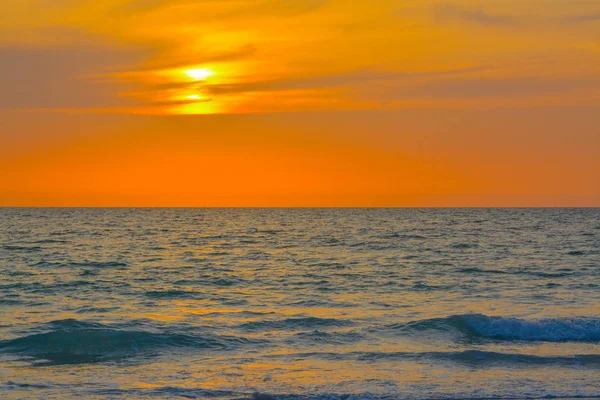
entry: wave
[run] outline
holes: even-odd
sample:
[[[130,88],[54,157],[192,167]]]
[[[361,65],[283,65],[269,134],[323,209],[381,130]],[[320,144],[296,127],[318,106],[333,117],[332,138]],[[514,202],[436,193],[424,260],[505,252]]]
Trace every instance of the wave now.
[[[270,392],[251,392],[257,387],[249,387],[236,390],[182,386],[161,386],[152,388],[112,388],[104,387],[98,388],[88,387],[85,393],[96,398],[97,396],[115,398],[169,398],[212,399],[235,400],[401,400],[409,397],[404,393],[339,392],[319,391],[298,393]],[[600,394],[561,393],[555,394],[536,394],[499,396],[494,394],[482,397],[481,392],[470,396],[468,392],[457,395],[440,393],[431,398],[450,400],[500,399],[519,400],[526,399],[530,400],[553,399],[600,399]],[[12,381],[0,383],[0,390],[22,389],[45,390],[52,389],[54,385],[24,383]],[[429,397],[420,396],[418,398],[428,399]]]
[[[43,247],[37,246],[30,246],[12,245],[8,245],[6,244],[2,246],[5,250],[12,251],[17,251],[34,252],[41,251]]]
[[[315,352],[291,354],[286,354],[285,357],[292,357],[300,359],[313,358],[334,361],[358,361],[362,362],[393,361],[447,362],[469,366],[486,367],[506,366],[528,368],[552,366],[552,367],[579,368],[583,367],[587,368],[600,369],[600,354],[578,354],[566,356],[545,356],[477,350],[465,350],[461,351],[398,352],[357,351],[344,353],[328,352]]]
[[[519,275],[526,275],[544,278],[554,278],[569,277],[575,274],[570,270],[562,269],[555,272],[549,272],[533,271],[523,270],[509,271],[505,271],[494,269],[485,269],[473,267],[471,268],[465,268],[455,271],[459,273],[472,274],[496,274]]]
[[[305,393],[276,393],[270,394],[263,392],[250,393],[251,387],[246,391],[238,391],[170,386],[150,389],[128,388],[127,389],[115,388],[89,389],[85,392],[92,396],[98,396],[114,398],[157,398],[161,399],[168,398],[203,399],[244,400],[403,400],[408,398],[405,394],[373,393],[368,392],[352,393],[323,392]],[[438,394],[434,399],[457,400],[491,400],[500,398],[510,400],[535,400],[552,399],[556,400],[591,399],[600,399],[600,394],[587,395],[577,394],[553,394],[518,396],[504,396],[492,395],[483,398],[479,393],[472,396],[463,397],[450,394]],[[9,381],[4,384],[0,384],[0,389],[24,388],[31,389],[51,389],[53,386],[21,383]],[[421,398],[426,400],[431,398],[421,396],[416,398]]]
[[[600,342],[600,319],[592,317],[580,317],[559,319],[553,318],[534,320],[527,320],[511,317],[496,317],[479,314],[466,314],[439,318],[422,320],[401,324],[393,324],[386,328],[401,331],[425,331],[429,330],[456,331],[468,337],[478,337],[502,340],[540,341],[553,342],[580,341],[585,342]]]
[[[388,234],[376,235],[375,237],[383,239],[394,239],[415,240],[425,240],[428,238],[426,237],[421,235],[415,234],[408,234],[394,233],[390,233]]]
[[[356,304],[345,302],[338,302],[331,300],[327,300],[309,299],[307,300],[301,300],[283,303],[283,305],[287,306],[296,307],[311,308],[324,307],[347,308],[356,307]],[[342,274],[338,276],[346,276],[346,274]]]
[[[292,338],[288,339],[288,344],[296,344],[299,342],[310,344],[341,344],[357,342],[364,339],[364,336],[356,332],[325,332],[316,330],[311,332],[302,332],[295,334]]]
[[[34,267],[65,267],[69,265],[60,262],[58,262],[44,261],[43,259],[29,266]]]
[[[62,243],[68,243],[70,242],[66,240],[52,239],[41,239],[33,242],[31,243],[40,244],[45,244]]]
[[[154,332],[143,330],[129,330],[105,325],[98,323],[69,319],[49,322],[44,328],[46,332],[0,341],[0,353],[16,354],[29,359],[34,359],[36,365],[82,364],[121,360],[133,357],[145,357],[157,355],[161,349],[170,348],[189,348],[220,351],[235,349],[245,345],[262,343],[266,341],[229,336],[220,336],[208,334],[197,335],[168,332]]]
[[[249,322],[239,325],[239,328],[250,331],[271,330],[314,330],[320,328],[328,328],[343,327],[353,325],[351,321],[348,320],[327,318],[307,317],[305,318],[290,318],[282,320],[258,321]]]
[[[204,279],[184,279],[173,282],[177,285],[210,286],[225,287],[240,285],[246,283],[243,279],[235,277],[228,277],[208,277]]]
[[[117,310],[120,308],[118,307],[82,307],[78,309],[75,312],[79,314],[96,313],[106,313]]]
[[[272,395],[261,393],[254,393],[250,396],[245,394],[237,397],[238,400],[332,400],[403,400],[411,397],[399,393],[395,394],[379,393],[381,394],[365,393],[349,393],[345,394],[341,393],[321,392],[306,394],[276,394]],[[476,400],[497,399],[514,400],[563,399],[596,399],[600,398],[600,394],[587,395],[575,394],[554,394],[515,396],[500,396],[496,394],[483,397],[479,393],[471,396],[454,396],[451,394],[437,394],[432,397],[420,396],[414,398],[429,399],[462,400]]]
[[[190,291],[178,290],[159,290],[155,291],[149,291],[145,292],[145,296],[156,299],[201,299],[206,297],[204,294]]]
[[[126,267],[129,265],[123,262],[113,261],[109,261],[103,262],[99,261],[73,262],[55,262],[42,260],[38,262],[31,265],[31,266],[36,267],[78,267],[85,268],[89,267],[94,268],[105,268]]]
[[[456,244],[453,244],[449,247],[456,249],[468,249],[475,248],[479,247],[479,245],[475,243],[454,243]]]
[[[15,305],[23,304],[25,302],[18,300],[12,299],[8,299],[0,298],[0,305],[4,305],[8,306]]]
[[[574,275],[573,273],[561,272],[551,273],[553,272],[519,272],[516,274],[520,274],[518,273],[545,278],[557,278],[568,277]]]
[[[276,314],[275,312],[265,312],[253,311],[247,310],[249,311],[217,311],[200,314],[196,314],[199,316],[212,318],[215,317],[227,317],[231,316],[240,317],[245,317],[250,318],[260,316]]]
[[[548,365],[570,367],[583,367],[600,368],[600,354],[583,354],[568,356],[541,356],[525,354],[504,353],[498,352],[474,350],[466,350],[455,352],[424,352],[420,353],[398,352],[385,353],[379,352],[353,353],[353,356],[357,359],[363,361],[368,361],[384,359],[432,360],[447,361],[463,364],[474,365],[503,364],[518,366],[543,366]]]
[[[307,394],[285,393],[270,394],[255,392],[255,393],[205,389],[201,388],[191,388],[170,386],[156,389],[139,389],[135,388],[129,389],[93,389],[86,392],[93,396],[100,396],[112,398],[157,398],[161,399],[168,398],[203,399],[244,400],[405,400],[408,396],[399,394],[373,394],[369,392],[363,393],[347,393],[319,392]],[[548,400],[599,399],[600,395],[561,394],[557,395],[549,394],[536,396],[532,395],[515,397],[491,395],[487,398],[476,395],[469,397],[459,397],[441,394],[433,399],[456,400],[489,400],[502,398],[508,400]],[[52,386],[19,384],[20,388],[50,388]],[[428,400],[432,398],[416,397]],[[0,385],[0,389],[4,386]]]
[[[478,274],[476,273],[485,274],[506,274],[509,272],[499,270],[491,269],[471,268],[464,268],[457,271],[456,272],[460,273],[464,273],[471,274],[473,273]]]
[[[413,290],[425,291],[436,290],[441,290],[448,289],[448,287],[444,286],[433,285],[429,285],[423,282],[416,282],[412,287]]]
[[[107,268],[118,267],[126,267],[129,265],[126,263],[115,261],[88,261],[86,262],[73,262],[69,263],[70,266],[81,267]]]

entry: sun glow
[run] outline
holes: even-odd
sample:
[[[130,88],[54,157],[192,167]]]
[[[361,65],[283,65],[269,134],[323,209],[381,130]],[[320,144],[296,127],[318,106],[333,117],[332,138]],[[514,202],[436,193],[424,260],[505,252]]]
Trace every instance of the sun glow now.
[[[190,78],[194,80],[204,80],[214,75],[214,71],[212,69],[208,68],[195,68],[197,69],[192,69],[184,70],[183,73]]]

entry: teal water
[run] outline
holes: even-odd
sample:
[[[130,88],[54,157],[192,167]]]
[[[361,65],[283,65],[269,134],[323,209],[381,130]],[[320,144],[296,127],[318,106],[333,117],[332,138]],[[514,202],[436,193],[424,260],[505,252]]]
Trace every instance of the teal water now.
[[[255,391],[284,399],[396,399],[555,398],[600,397],[600,209],[0,209],[0,399],[250,398]]]

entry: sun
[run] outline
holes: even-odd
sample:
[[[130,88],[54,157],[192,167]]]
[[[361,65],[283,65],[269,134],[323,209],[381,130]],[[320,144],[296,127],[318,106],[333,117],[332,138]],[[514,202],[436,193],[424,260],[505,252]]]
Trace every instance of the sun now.
[[[212,69],[208,68],[194,68],[196,69],[192,69],[184,70],[183,73],[193,80],[204,80],[214,75],[214,71]]]

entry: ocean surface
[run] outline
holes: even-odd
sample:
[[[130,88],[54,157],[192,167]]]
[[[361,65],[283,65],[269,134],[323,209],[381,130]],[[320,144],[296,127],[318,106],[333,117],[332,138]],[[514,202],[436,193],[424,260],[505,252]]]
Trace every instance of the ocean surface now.
[[[359,400],[363,399],[600,398],[600,209],[0,209],[0,399],[168,399],[186,398],[247,399],[257,392],[283,399]]]

